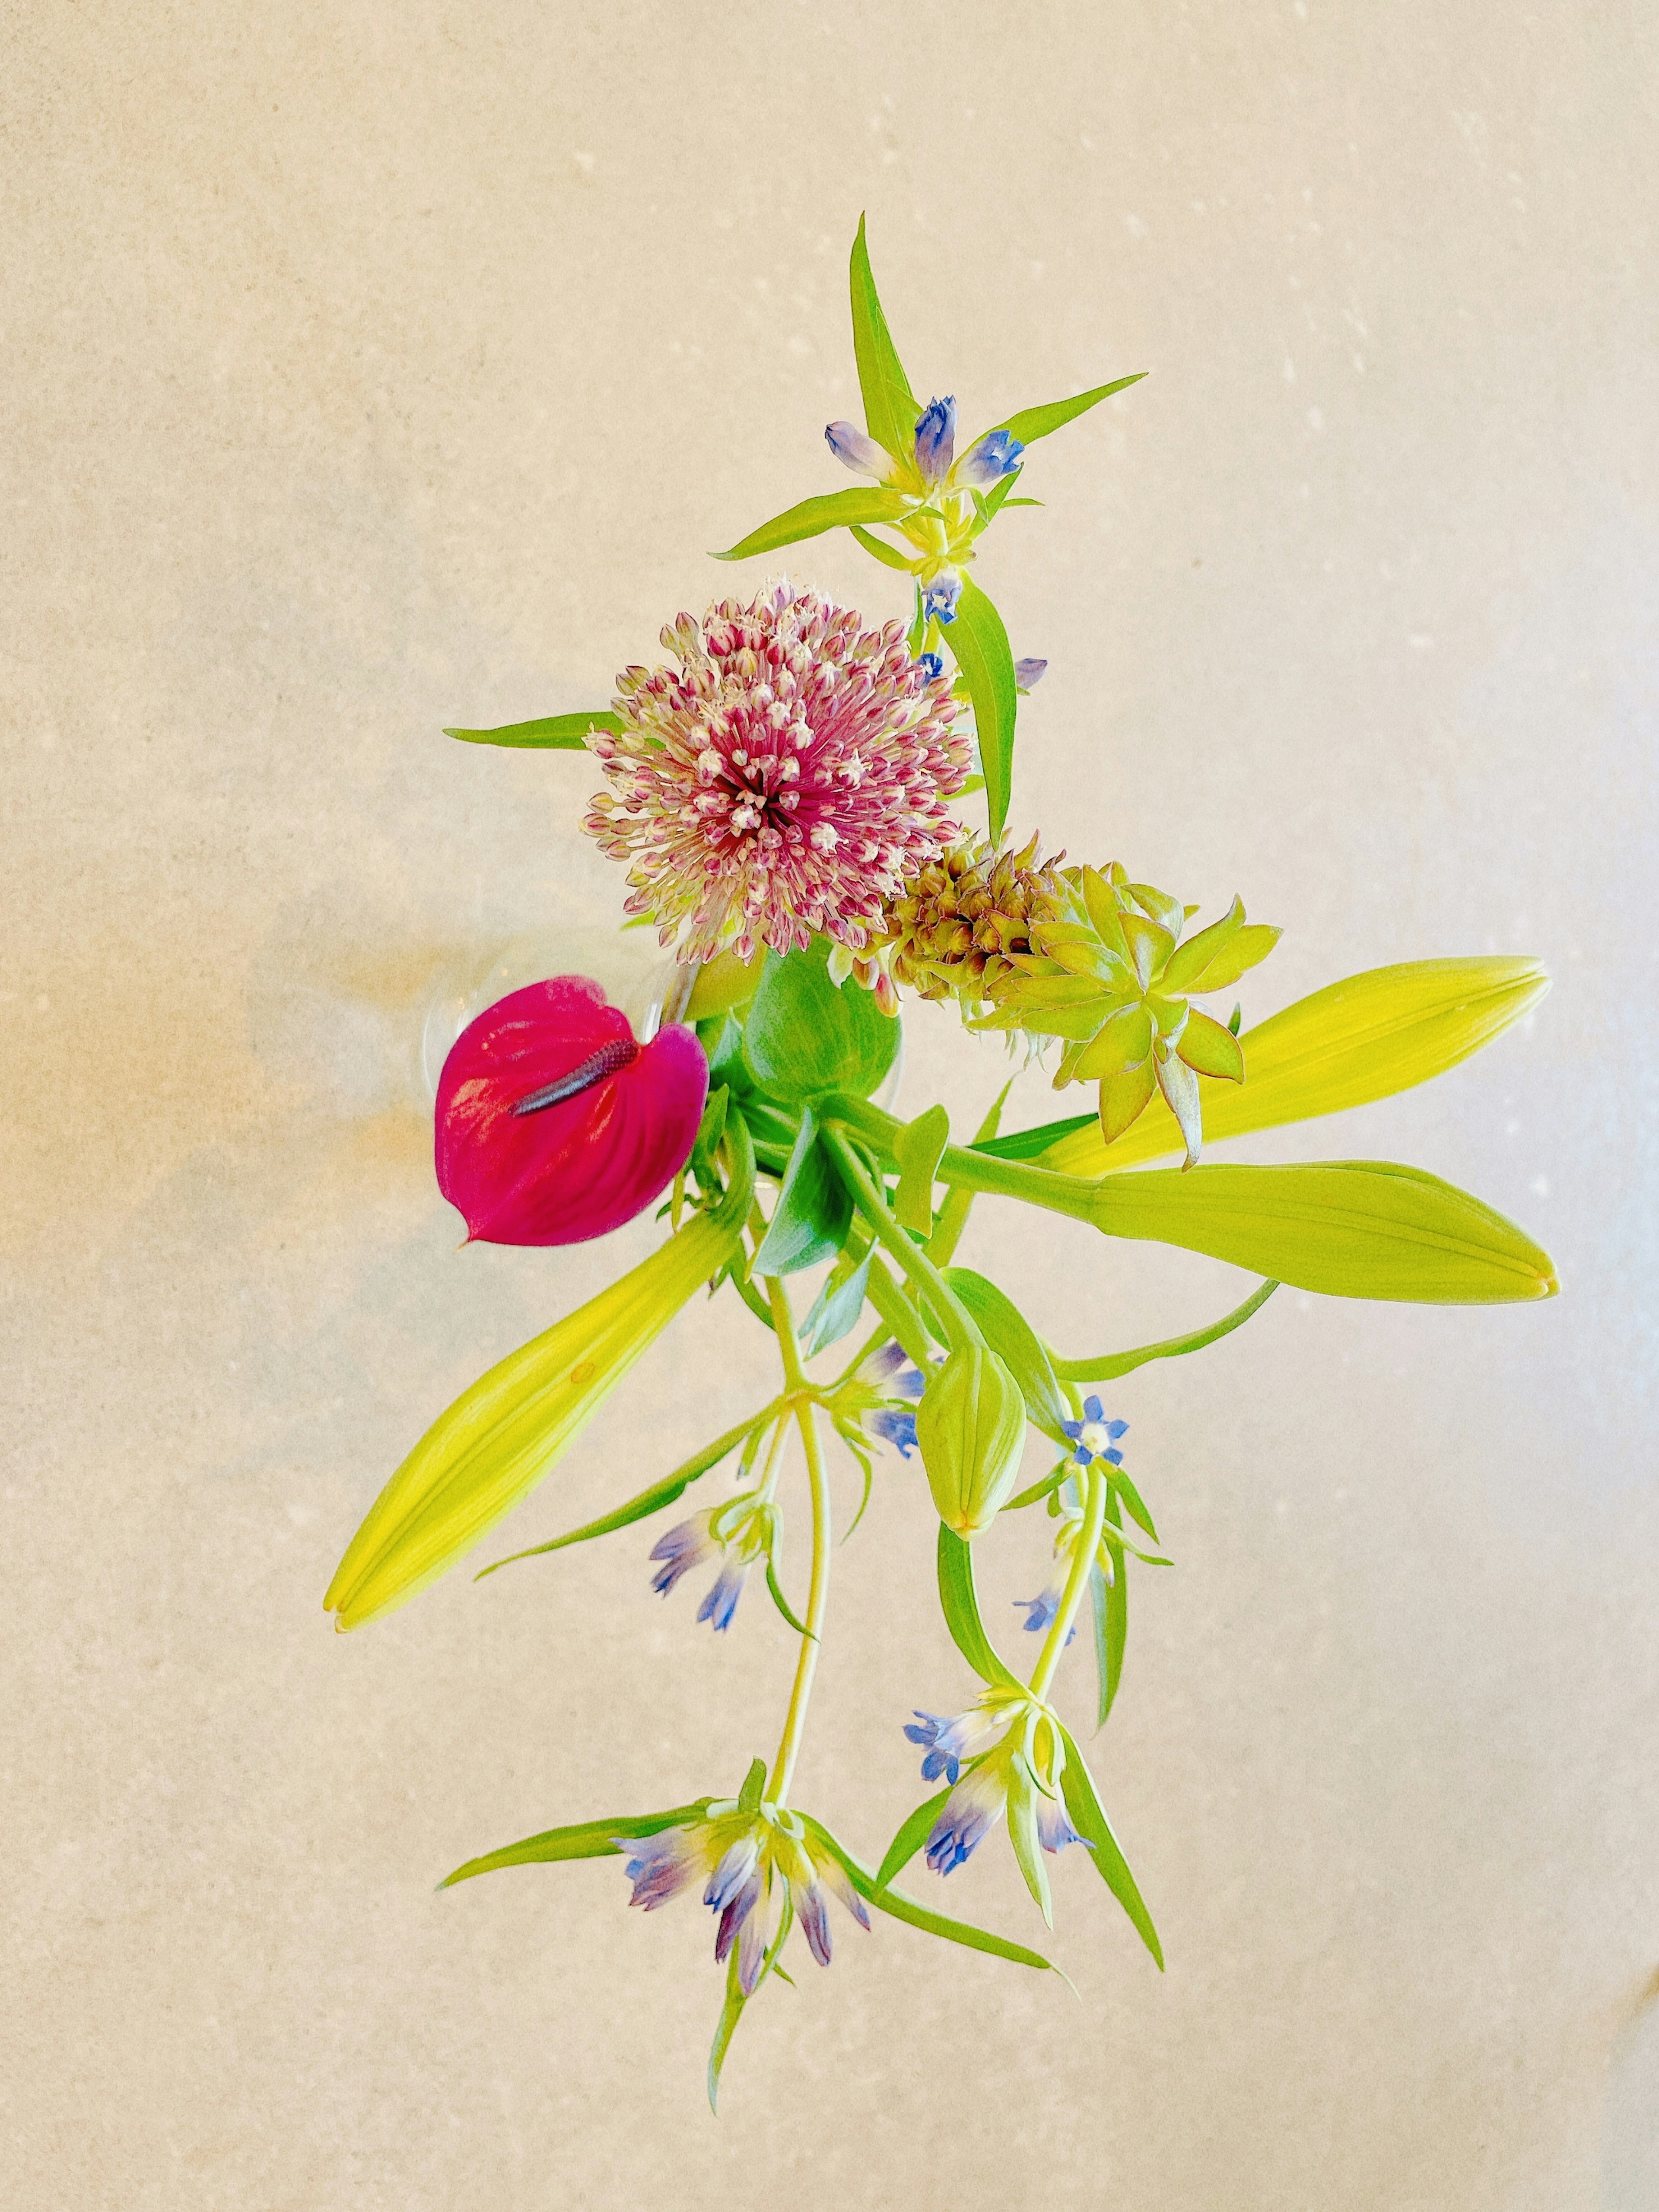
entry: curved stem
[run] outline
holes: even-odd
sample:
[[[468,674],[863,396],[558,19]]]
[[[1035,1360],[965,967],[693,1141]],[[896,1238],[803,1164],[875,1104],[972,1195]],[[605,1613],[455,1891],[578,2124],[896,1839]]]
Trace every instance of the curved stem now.
[[[1029,1685],[1033,1698],[1045,1698],[1075,1620],[1101,1540],[1109,1487],[1097,1464],[1085,1470],[1083,1520],[1060,1607],[1050,1627]]]
[[[784,1369],[787,1393],[793,1398],[805,1449],[811,1498],[812,1547],[809,1595],[795,1675],[769,1792],[770,1801],[781,1808],[787,1803],[805,1723],[828,1596],[831,1544],[830,1510],[828,1485],[817,1425],[817,1407],[805,1377],[790,1307],[781,1279],[768,1277],[767,1285]]]

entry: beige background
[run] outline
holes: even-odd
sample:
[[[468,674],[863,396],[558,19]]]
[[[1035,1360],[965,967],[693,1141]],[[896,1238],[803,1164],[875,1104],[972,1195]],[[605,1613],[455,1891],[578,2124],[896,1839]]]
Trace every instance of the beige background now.
[[[1655,18],[1644,4],[115,6],[33,0],[5,10],[4,1643],[7,1915],[0,2166],[20,2208],[1630,2208],[1659,2202],[1654,1486]],[[1249,1017],[1374,963],[1451,951],[1535,951],[1558,976],[1541,1012],[1445,1083],[1252,1156],[1415,1161],[1518,1214],[1553,1247],[1567,1295],[1545,1308],[1439,1314],[1281,1296],[1243,1336],[1113,1392],[1176,1571],[1143,1580],[1103,1785],[1163,1929],[1160,1979],[1079,1855],[1060,1863],[1064,1988],[884,1925],[754,2009],[733,2054],[720,2120],[702,2101],[716,2002],[708,1923],[691,1907],[635,1915],[614,1864],[433,1885],[459,1859],[539,1826],[731,1787],[781,1709],[789,1647],[752,1593],[728,1639],[648,1596],[643,1530],[477,1586],[459,1577],[347,1640],[319,1608],[356,1516],[422,1425],[486,1363],[598,1286],[646,1231],[564,1255],[457,1249],[437,1199],[411,1044],[434,978],[520,934],[615,910],[616,874],[575,834],[581,763],[447,744],[443,724],[600,702],[660,623],[760,574],[700,550],[843,481],[818,441],[854,410],[846,249],[860,210],[918,391],[954,390],[969,423],[1137,368],[1133,393],[1033,454],[1028,486],[1049,503],[999,528],[983,567],[1018,650],[1051,658],[1024,718],[1018,820],[1288,927]],[[899,1734],[913,1704],[950,1708],[968,1688],[931,1612],[928,1513],[915,1473],[893,1469],[838,1563],[833,1634],[800,1780],[822,1814],[876,1850],[917,1794]],[[1192,1326],[1241,1294],[1232,1272],[987,1206],[973,1251],[1073,1352]],[[514,1528],[528,1542],[638,1486],[751,1401],[765,1375],[761,1332],[693,1312]],[[941,1087],[960,1119],[1000,1080],[992,1050],[922,1016],[912,1026],[908,1099]],[[1037,1932],[1004,1849],[987,1849],[945,1900],[1016,1932]],[[848,544],[806,548],[796,572],[896,612],[890,581]],[[997,1537],[988,1606],[1038,1586],[1044,1538],[1029,1525]]]

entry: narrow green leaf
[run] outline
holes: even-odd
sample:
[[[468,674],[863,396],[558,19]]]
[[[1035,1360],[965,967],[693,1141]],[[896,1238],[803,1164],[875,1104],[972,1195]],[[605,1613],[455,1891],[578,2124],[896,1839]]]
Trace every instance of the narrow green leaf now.
[[[884,486],[854,487],[832,494],[817,495],[800,502],[763,524],[729,550],[711,556],[727,562],[745,559],[842,527],[894,521],[906,511],[904,495]]]
[[[595,1539],[647,1517],[677,1500],[691,1483],[714,1468],[770,1416],[763,1413],[738,1425],[707,1446],[672,1473],[610,1512],[562,1535],[500,1559],[479,1571],[474,1579],[482,1579],[507,1565]]]
[[[587,733],[594,728],[614,734],[623,727],[619,716],[609,709],[538,719],[490,729],[445,728],[445,736],[465,742],[513,748],[586,750]]]
[[[895,1877],[923,1846],[951,1792],[948,1786],[914,1810],[901,1825],[885,1854],[875,1879],[877,1890],[884,1890]]]
[[[860,545],[890,569],[912,574],[911,557],[886,542],[878,538],[858,524],[850,524],[851,533]]]
[[[769,1557],[766,1562],[765,1575],[767,1588],[779,1613],[793,1632],[804,1638],[810,1638],[811,1632],[788,1606],[777,1577],[773,1560]]]
[[[1219,1321],[1199,1331],[1118,1353],[1068,1360],[1049,1354],[1056,1377],[1071,1382],[1097,1382],[1114,1380],[1151,1361],[1194,1352],[1220,1340],[1247,1322],[1261,1309],[1279,1285],[1270,1279],[1263,1282],[1251,1296]]]
[[[817,1820],[802,1814],[803,1823],[811,1835],[837,1857],[859,1894],[881,1911],[931,1935],[1032,1968],[1055,1971],[1053,1963],[1035,1951],[968,1923],[931,1911],[900,1891],[878,1887],[875,1877]]]
[[[969,685],[981,766],[986,781],[990,834],[994,844],[1000,839],[1010,805],[1012,760],[1018,696],[1012,651],[1002,620],[994,605],[970,577],[964,577],[954,620],[941,633]]]
[[[1522,1301],[1553,1295],[1559,1287],[1550,1258],[1517,1225],[1469,1194],[1425,1171],[1389,1163],[1356,1161],[1273,1167],[1201,1165],[1190,1170],[1152,1170],[1130,1176],[1109,1176],[1094,1186],[1090,1215],[1107,1235],[1175,1244],[1322,1295],[1442,1304],[1476,1304]]]
[[[1022,410],[994,428],[1006,430],[1024,446],[1053,433],[1109,398],[1141,380],[1148,372],[1139,372],[1094,388],[1073,398]]]
[[[1164,1966],[1164,1957],[1156,1929],[1101,1803],[1092,1778],[1071,1735],[1061,1728],[1067,1759],[1062,1778],[1062,1792],[1070,1820],[1081,1835],[1095,1847],[1091,1855],[1101,1875],[1129,1917],[1161,1971]]]
[[[1068,1444],[1064,1425],[1068,1414],[1048,1352],[1012,1300],[995,1285],[973,1270],[952,1267],[944,1271],[946,1282],[965,1306],[991,1347],[1008,1367],[1021,1391],[1030,1421],[1064,1448]]]
[[[852,1201],[820,1143],[817,1128],[810,1109],[805,1109],[772,1219],[752,1262],[753,1273],[784,1277],[835,1256],[844,1243],[852,1218]]]
[[[1127,1568],[1122,1548],[1108,1535],[1105,1540],[1114,1568],[1114,1580],[1109,1585],[1097,1564],[1091,1571],[1090,1583],[1098,1688],[1097,1729],[1105,1725],[1121,1680],[1127,1626]]]
[[[1206,1090],[1203,1131],[1206,1147],[1251,1132],[1350,1109],[1399,1092],[1448,1070],[1488,1043],[1540,1002],[1550,979],[1539,961],[1522,957],[1497,956],[1418,962],[1367,971],[1313,994],[1242,1035],[1247,1077],[1242,1086]],[[1092,1116],[1053,1128],[1053,1146],[1043,1164],[1060,1172],[1094,1176],[1178,1152],[1184,1144],[1172,1115],[1160,1097],[1130,1130],[1107,1147]]]
[[[979,1610],[969,1544],[941,1522],[938,1541],[938,1577],[941,1606],[947,1627],[961,1654],[981,1680],[992,1686],[1024,1686],[995,1650],[984,1627]]]
[[[885,319],[870,263],[862,214],[850,257],[849,284],[855,359],[869,435],[896,457],[908,459],[914,452],[915,424],[921,410],[912,392]]]
[[[1132,1518],[1153,1542],[1161,1542],[1149,1510],[1132,1480],[1121,1468],[1112,1469],[1108,1478],[1113,1491],[1119,1496]]]
[[[724,2063],[746,2002],[738,1978],[739,1954],[736,1945],[728,1955],[725,1992],[708,2063],[707,2092],[712,2112],[717,2113],[719,2086]]]
[[[939,1161],[949,1139],[950,1126],[947,1110],[937,1103],[900,1130],[894,1140],[894,1153],[900,1172],[893,1211],[901,1225],[924,1237],[931,1235],[933,1228],[933,1184]]]
[[[973,1148],[995,1158],[1015,1161],[1028,1161],[1044,1158],[1064,1139],[1099,1127],[1097,1113],[1090,1113],[1058,1120],[1003,1136],[975,1139]]]
[[[621,1816],[550,1829],[464,1863],[446,1877],[438,1887],[446,1888],[482,1874],[510,1867],[617,1855],[617,1838],[638,1838],[700,1820],[712,1800],[705,1796],[690,1804],[652,1814]]]

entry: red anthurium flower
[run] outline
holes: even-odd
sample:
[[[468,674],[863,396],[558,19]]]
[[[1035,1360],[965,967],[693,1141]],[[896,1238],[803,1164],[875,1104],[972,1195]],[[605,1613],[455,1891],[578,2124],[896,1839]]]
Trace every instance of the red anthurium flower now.
[[[668,1025],[644,1046],[636,1042],[629,1018],[587,978],[563,975],[515,991],[485,1010],[463,1031],[444,1064],[435,1107],[435,1165],[440,1188],[466,1219],[471,1239],[514,1245],[559,1245],[597,1238],[636,1216],[660,1194],[690,1157],[705,1104],[708,1070],[703,1050],[690,1028]]]

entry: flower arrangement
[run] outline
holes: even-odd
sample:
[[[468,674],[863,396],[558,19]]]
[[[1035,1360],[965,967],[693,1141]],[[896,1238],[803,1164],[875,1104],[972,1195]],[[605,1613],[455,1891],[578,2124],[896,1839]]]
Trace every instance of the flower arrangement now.
[[[1459,1304],[1540,1298],[1557,1289],[1550,1259],[1515,1224],[1426,1172],[1368,1160],[1269,1167],[1200,1164],[1204,1145],[1376,1100],[1456,1065],[1537,1002],[1548,979],[1526,957],[1435,958],[1347,977],[1248,1030],[1227,998],[1278,940],[1235,899],[1216,920],[1110,862],[1073,861],[1008,836],[1018,706],[1046,664],[1016,656],[975,570],[982,537],[1016,506],[1030,448],[1138,379],[1015,413],[958,451],[954,400],[917,401],[888,331],[860,225],[851,258],[851,319],[866,425],[829,424],[831,454],[868,482],[793,505],[721,556],[741,562],[844,527],[884,569],[908,578],[909,619],[876,623],[786,580],[668,624],[662,665],[625,669],[610,708],[451,737],[590,753],[605,780],[584,826],[628,872],[627,914],[655,927],[676,963],[659,1020],[643,1036],[591,980],[552,976],[488,1006],[455,1042],[435,1100],[436,1177],[477,1241],[546,1246],[601,1237],[661,1200],[669,1232],[647,1260],[476,1382],[413,1448],[354,1535],[325,1598],[342,1630],[380,1618],[456,1565],[543,1479],[700,1285],[720,1291],[775,1336],[781,1385],[770,1401],[601,1517],[514,1559],[556,1552],[664,1514],[728,1461],[736,1490],[658,1534],[644,1563],[664,1597],[692,1577],[700,1622],[726,1631],[754,1574],[799,1640],[776,1757],[754,1759],[732,1795],[550,1829],[460,1866],[449,1883],[508,1866],[617,1855],[644,1911],[690,1891],[713,1912],[725,1990],[708,2068],[711,2103],[738,2020],[800,1935],[820,1966],[834,1954],[830,1897],[864,1929],[875,1914],[1041,1971],[1039,1950],[947,1916],[898,1884],[913,1859],[947,1878],[1001,1825],[1043,1920],[1053,1919],[1048,1860],[1079,1845],[1161,1966],[1158,1936],[1083,1755],[1051,1698],[1079,1626],[1103,1725],[1123,1675],[1130,1562],[1163,1564],[1153,1514],[1125,1464],[1125,1425],[1095,1390],[1149,1361],[1193,1355],[1245,1324],[1282,1282],[1327,1296]],[[794,1802],[797,1773],[828,1609],[833,1534],[826,1450],[833,1439],[873,1493],[878,1449],[923,1472],[938,1512],[937,1597],[964,1669],[953,1714],[895,1714],[928,1792],[881,1854],[856,1850]],[[994,1282],[955,1258],[981,1194],[1218,1257],[1261,1278],[1233,1312],[1181,1338],[1091,1357],[1062,1356]],[[1002,1136],[999,1105],[964,1143],[937,1103],[904,1121],[878,1102],[896,1066],[904,993],[941,1002],[1094,1097],[1085,1113]],[[1053,1572],[1024,1609],[1036,1663],[1017,1667],[988,1635],[975,1596],[975,1556],[1001,1516],[1042,1508],[1054,1522]],[[810,1499],[811,1565],[803,1615],[792,1611],[775,1571],[781,1472],[798,1444]],[[1051,1449],[1047,1472],[1018,1487],[1031,1431]],[[805,1313],[793,1291],[812,1269],[825,1271]]]

